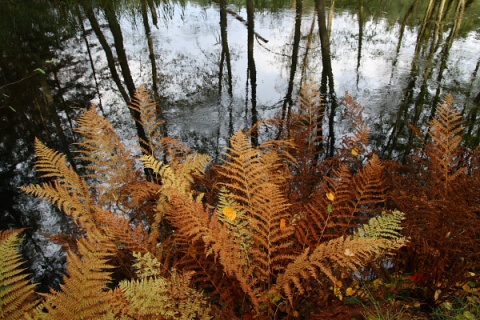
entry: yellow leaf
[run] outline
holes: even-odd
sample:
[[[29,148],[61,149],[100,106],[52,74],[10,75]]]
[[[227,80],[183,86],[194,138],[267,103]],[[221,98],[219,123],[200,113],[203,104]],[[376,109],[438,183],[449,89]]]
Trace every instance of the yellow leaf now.
[[[328,192],[326,195],[328,200],[332,201],[332,203],[335,199],[335,194],[332,192]]]
[[[352,249],[346,248],[344,252],[345,255],[351,257],[355,255],[351,250]]]
[[[352,296],[356,291],[356,290],[350,287],[349,286],[346,290],[346,296]]]
[[[340,300],[342,301],[343,300],[343,296],[341,292],[340,287],[335,286],[333,290],[334,291],[334,295]]]
[[[283,219],[283,217],[280,221],[280,230],[282,230],[282,231],[287,227],[286,223],[286,219]]]
[[[356,147],[352,149],[351,154],[354,156],[358,156],[360,152],[358,148],[357,149]]]
[[[374,288],[377,289],[380,285],[384,284],[383,283],[382,279],[378,278],[374,280],[373,283]]]
[[[442,291],[439,289],[435,291],[434,295],[434,299],[436,302],[439,298]]]
[[[235,220],[237,216],[237,212],[231,207],[227,207],[229,206],[225,207],[224,207],[222,211],[225,216],[230,220],[233,221]]]

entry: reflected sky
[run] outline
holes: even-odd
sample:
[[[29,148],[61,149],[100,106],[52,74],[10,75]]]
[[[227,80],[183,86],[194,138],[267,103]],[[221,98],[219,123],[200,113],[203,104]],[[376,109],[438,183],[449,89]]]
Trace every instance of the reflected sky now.
[[[217,83],[221,47],[218,5],[204,7],[188,2],[184,8],[177,4],[173,5],[171,19],[160,20],[157,27],[151,27],[160,79],[161,94],[169,101],[164,107],[168,110],[166,114],[173,120],[170,125],[180,130],[181,126],[188,124],[191,130],[206,131],[210,128],[222,126],[219,106],[225,103],[225,99],[211,94]],[[395,112],[395,108],[408,81],[417,39],[418,27],[406,27],[397,53],[400,25],[390,25],[386,19],[367,17],[364,22],[361,53],[359,53],[359,23],[357,15],[347,11],[335,13],[332,24],[331,39],[332,65],[337,95],[341,96],[347,91],[365,107],[370,118],[375,118],[381,113]],[[272,116],[285,94],[288,82],[290,63],[288,56],[291,51],[295,18],[295,10],[285,9],[278,12],[256,11],[255,24],[255,33],[266,39],[268,43],[256,39],[254,53],[257,75],[257,93],[258,109],[262,117]],[[244,107],[247,78],[247,27],[228,13],[228,42],[232,55],[234,98],[229,102],[235,106],[237,122],[236,127],[245,126],[241,122]],[[442,86],[445,93],[460,86],[472,85],[471,74],[480,56],[480,40],[477,32],[469,32],[465,38],[455,39],[448,60],[448,65]],[[120,20],[130,67],[136,84],[151,84],[151,74],[147,47],[142,28],[138,20],[125,16]],[[306,78],[319,82],[322,67],[319,42],[316,37],[309,53]],[[113,106],[123,102],[106,77],[101,81],[102,95],[105,104]],[[304,9],[302,21],[302,39],[300,45],[300,62],[305,54],[305,42],[315,13]],[[94,53],[97,68],[107,74],[107,65],[94,34],[90,34],[89,40],[97,49]],[[240,16],[246,19],[246,9],[231,8]],[[70,52],[78,52],[79,38],[71,44]],[[460,92],[456,92],[455,98],[460,104],[464,98]],[[300,83],[300,75],[297,71],[296,84]],[[435,90],[436,86],[433,82],[430,90]],[[478,87],[478,77],[474,81]],[[86,80],[92,77],[85,75]]]

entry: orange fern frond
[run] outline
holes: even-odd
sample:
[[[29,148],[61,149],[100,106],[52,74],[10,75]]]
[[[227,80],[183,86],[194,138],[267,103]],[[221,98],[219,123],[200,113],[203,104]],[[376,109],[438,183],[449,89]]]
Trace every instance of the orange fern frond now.
[[[370,161],[354,175],[351,174],[350,169],[347,165],[340,165],[339,169],[334,172],[332,177],[325,177],[325,182],[315,190],[308,202],[302,203],[296,228],[297,239],[302,243],[311,246],[319,242],[344,235],[354,228],[366,222],[369,218],[378,214],[383,210],[383,205],[386,199],[385,191],[386,187],[383,174],[384,166],[375,154]]]
[[[359,104],[347,93],[346,93],[341,104],[345,107],[344,118],[346,121],[349,131],[345,133],[342,140],[341,147],[338,151],[340,156],[345,160],[356,162],[355,159],[360,155],[366,152],[369,142],[368,143],[369,135],[369,130],[368,126],[363,118],[364,107]]]
[[[140,115],[140,119],[135,119],[143,128],[146,135],[147,141],[139,140],[144,154],[148,154],[158,158],[162,158],[164,129],[163,128],[165,121],[160,119],[157,108],[158,108],[157,103],[153,101],[147,90],[145,85],[141,85],[136,91],[129,107],[134,110]]]
[[[293,304],[294,292],[305,293],[303,281],[312,278],[318,280],[317,284],[321,287],[326,285],[324,276],[336,286],[341,286],[340,276],[342,272],[348,274],[358,270],[381,255],[388,254],[406,244],[406,239],[399,234],[400,223],[403,218],[403,213],[397,211],[390,213],[386,213],[376,218],[372,218],[368,224],[357,233],[351,236],[342,236],[316,245],[310,254],[310,248],[305,249],[303,253],[297,256],[294,261],[287,265],[284,272],[278,276],[276,285],[273,290],[285,292],[291,304]]]
[[[114,199],[119,196],[120,190],[124,185],[135,180],[136,171],[134,167],[134,161],[132,155],[125,148],[110,122],[97,113],[94,105],[78,119],[78,127],[75,131],[81,134],[83,141],[76,144],[81,148],[77,152],[81,155],[77,158],[87,162],[85,168],[91,172],[85,176],[93,179],[97,182],[95,188],[99,195],[98,199],[99,205],[104,205],[109,204],[109,200]]]
[[[95,228],[95,224],[91,215],[92,203],[87,184],[67,163],[66,157],[60,153],[52,150],[45,146],[37,138],[35,144],[37,158],[36,165],[37,170],[43,173],[43,177],[56,178],[53,182],[27,186],[19,188],[25,192],[44,199],[54,204],[68,215],[72,217],[75,223],[86,230],[90,230]]]
[[[147,228],[142,222],[132,223],[130,219],[112,214],[112,212],[98,209],[93,214],[95,219],[105,235],[116,245],[118,249],[126,249],[131,251],[142,252],[147,252],[149,247],[147,239],[148,235]]]
[[[300,100],[297,113],[292,113],[292,120],[290,120],[290,137],[294,139],[302,151],[312,155],[319,151],[323,142],[323,120],[325,113],[325,105],[318,89],[312,85],[308,86],[303,86],[300,90],[299,96]]]
[[[32,311],[39,302],[35,299],[34,289],[35,285],[28,280],[28,274],[25,273],[24,262],[17,249],[22,239],[18,236],[23,230],[11,230],[9,231],[0,231],[0,262],[0,319],[24,319],[25,315]]]
[[[106,306],[110,304],[112,296],[106,292],[107,286],[111,279],[109,270],[113,267],[108,263],[111,253],[112,247],[106,243],[96,242],[83,238],[78,241],[77,247],[78,249],[78,255],[70,251],[68,254],[67,275],[64,279],[64,284],[60,285],[61,291],[53,291],[44,295],[43,307],[48,314],[48,319],[59,319],[100,318],[110,312]],[[37,312],[39,317],[42,317],[43,311],[39,309]]]
[[[460,147],[462,140],[464,127],[463,126],[463,119],[461,115],[453,106],[453,98],[450,94],[444,98],[443,103],[439,104],[436,110],[435,118],[430,121],[429,125],[431,141],[429,141],[425,147],[429,160],[432,178],[436,181],[432,181],[434,188],[439,188],[442,194],[446,195],[448,191],[449,185],[453,181],[467,169],[459,167],[459,162],[462,160],[461,155],[462,151]]]

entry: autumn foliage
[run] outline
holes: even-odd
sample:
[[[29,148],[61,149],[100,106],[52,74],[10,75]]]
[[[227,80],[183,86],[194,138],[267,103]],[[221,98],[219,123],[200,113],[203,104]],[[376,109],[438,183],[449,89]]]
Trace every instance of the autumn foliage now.
[[[83,165],[81,174],[72,169],[64,155],[36,141],[37,171],[46,179],[45,183],[22,187],[24,191],[53,203],[76,225],[75,241],[69,243],[67,275],[61,288],[36,298],[32,287],[18,271],[21,261],[14,248],[18,243],[18,232],[1,232],[0,242],[8,254],[0,272],[1,301],[0,318],[58,319],[62,318],[109,319],[245,319],[316,318],[349,319],[363,316],[355,304],[368,304],[367,289],[375,293],[379,284],[401,278],[401,285],[389,287],[391,291],[406,290],[425,305],[436,306],[479,273],[480,151],[462,149],[462,117],[453,107],[452,97],[448,97],[439,105],[425,137],[419,136],[422,147],[414,152],[405,163],[380,159],[369,145],[368,127],[363,119],[363,108],[346,94],[342,114],[351,131],[338,145],[336,156],[327,158],[323,149],[324,106],[319,94],[310,88],[302,90],[297,108],[291,111],[288,121],[276,118],[258,123],[255,131],[265,138],[256,145],[252,144],[249,131],[238,131],[232,137],[221,163],[212,163],[209,156],[196,153],[176,140],[158,133],[160,120],[155,116],[156,106],[142,86],[131,106],[142,116],[137,120],[144,129],[148,141],[140,141],[144,155],[138,158],[125,148],[110,122],[98,115],[94,106],[85,112],[77,122],[82,140],[78,145],[78,159]],[[14,313],[10,305],[16,302],[20,305]]]

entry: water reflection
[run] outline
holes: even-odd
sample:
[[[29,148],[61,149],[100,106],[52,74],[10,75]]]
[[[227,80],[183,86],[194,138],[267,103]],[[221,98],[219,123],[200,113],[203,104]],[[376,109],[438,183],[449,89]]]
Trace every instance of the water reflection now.
[[[5,3],[2,11],[0,36],[3,43],[0,59],[0,154],[1,200],[0,222],[2,228],[28,226],[46,231],[51,228],[33,204],[28,206],[16,190],[17,186],[32,183],[33,136],[38,136],[51,147],[59,148],[68,154],[74,150],[75,137],[72,128],[80,110],[94,101],[128,141],[145,134],[132,118],[127,106],[139,84],[146,83],[158,104],[157,113],[166,120],[162,134],[178,137],[218,159],[230,135],[240,127],[250,127],[258,120],[278,114],[285,120],[287,133],[290,111],[295,106],[297,91],[303,84],[317,83],[327,105],[324,124],[322,148],[327,156],[334,153],[337,133],[341,132],[339,99],[346,90],[365,106],[371,127],[373,143],[386,157],[404,158],[416,144],[410,123],[420,128],[434,115],[437,101],[448,91],[453,94],[466,119],[467,145],[473,147],[479,144],[480,69],[480,0],[412,0],[394,1],[385,9],[383,1],[299,0],[292,2],[275,1],[262,3],[247,0],[244,4],[234,5],[224,0],[212,3],[161,2],[152,0],[138,0],[129,2],[79,1],[66,5],[41,1]],[[252,140],[256,144],[262,137],[255,131]]]

